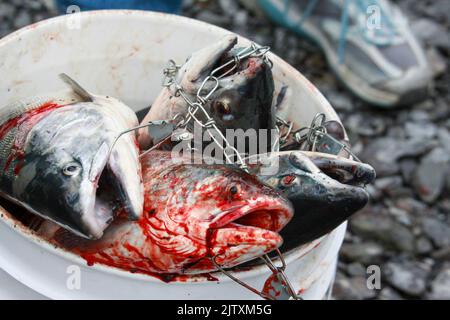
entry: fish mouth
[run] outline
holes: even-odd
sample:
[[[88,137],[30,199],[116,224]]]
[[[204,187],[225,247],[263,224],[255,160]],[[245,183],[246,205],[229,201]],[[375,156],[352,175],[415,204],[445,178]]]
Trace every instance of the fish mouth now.
[[[312,161],[319,169],[332,178],[342,183],[353,185],[366,185],[372,183],[376,177],[376,173],[373,167],[368,164],[356,161],[330,154],[315,152],[302,151],[305,155],[309,157]]]
[[[200,82],[217,69],[218,69],[214,75],[215,77],[220,78],[224,87],[233,86],[237,86],[236,80],[240,83],[244,83],[250,78],[254,78],[263,67],[264,63],[263,59],[256,57],[251,57],[239,62],[237,66],[233,63],[220,69],[218,68],[230,61],[241,51],[245,49],[236,46],[238,41],[237,35],[227,35],[224,38],[210,46],[201,50],[194,54],[188,62],[188,66],[193,69],[189,71],[193,76],[188,78],[190,82]],[[201,66],[198,69],[191,66]],[[234,83],[227,83],[232,81]]]
[[[83,236],[92,239],[100,239],[103,235],[104,231],[117,216],[122,215],[126,215],[129,220],[136,220],[142,215],[143,209],[143,189],[140,164],[138,158],[138,154],[125,145],[118,142],[111,153],[109,146],[105,143],[101,146],[94,157],[89,175],[89,179],[85,182],[88,186],[86,188],[87,192],[80,193],[83,211],[81,218],[81,224],[84,232]]]
[[[330,232],[344,222],[352,215],[364,207],[369,202],[369,196],[366,190],[361,187],[343,184],[330,178],[324,174],[320,172],[320,179],[314,180],[309,188],[303,188],[302,192],[289,196],[289,200],[292,202],[295,209],[295,215],[290,224],[283,230],[282,234],[286,241],[292,241],[299,245],[309,242],[322,236]],[[323,184],[318,181],[327,182]]]
[[[211,224],[208,242],[210,244],[209,253],[214,259],[217,264],[225,268],[229,268],[261,256],[281,246],[283,240],[278,232],[290,221],[293,215],[293,209],[290,203],[282,198],[275,200],[269,200],[262,197],[261,198],[236,207],[231,206],[227,209]]]

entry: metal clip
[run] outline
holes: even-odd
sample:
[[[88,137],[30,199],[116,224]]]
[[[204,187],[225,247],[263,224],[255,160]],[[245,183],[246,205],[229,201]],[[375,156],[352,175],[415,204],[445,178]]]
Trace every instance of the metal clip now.
[[[168,87],[172,85],[180,67],[180,66],[176,64],[174,60],[169,60],[167,67],[163,70],[163,72],[164,76],[162,85],[165,87]]]
[[[285,273],[286,266],[287,266],[281,252],[277,248],[275,252],[276,252],[282,264],[281,268],[275,265],[268,255],[260,257],[272,272],[272,275],[267,280],[262,291],[258,290],[255,288],[242,281],[220,266],[216,261],[217,256],[212,257],[211,260],[214,266],[221,272],[232,280],[266,300],[287,300],[291,298],[295,300],[303,300],[295,292]]]

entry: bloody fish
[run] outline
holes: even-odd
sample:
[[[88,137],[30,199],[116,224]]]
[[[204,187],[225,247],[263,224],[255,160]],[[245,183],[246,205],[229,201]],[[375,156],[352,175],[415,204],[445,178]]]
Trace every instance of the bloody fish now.
[[[145,191],[145,208],[143,217],[137,222],[115,220],[100,241],[86,241],[70,234],[52,223],[46,222],[39,229],[40,234],[54,243],[69,249],[85,258],[89,264],[98,263],[136,272],[191,274],[208,272],[217,270],[211,260],[225,268],[232,267],[260,256],[273,250],[282,244],[282,239],[278,233],[289,221],[294,213],[290,203],[278,193],[252,176],[234,166],[222,165],[186,163],[186,159],[176,158],[171,152],[153,151],[142,157],[142,166]]]
[[[123,136],[112,146],[118,134],[138,124],[133,110],[114,98],[89,94],[67,75],[61,75],[62,79],[71,87],[71,91],[57,93],[50,96],[26,99],[0,109],[0,195],[26,208],[31,212],[60,225],[83,237],[94,239],[99,238],[115,216],[115,207],[125,208],[130,219],[138,219],[143,213],[143,187],[141,177],[141,168],[138,156],[139,152],[136,139],[132,134]],[[110,193],[116,193],[117,197],[111,200]],[[109,189],[115,192],[102,192]]]

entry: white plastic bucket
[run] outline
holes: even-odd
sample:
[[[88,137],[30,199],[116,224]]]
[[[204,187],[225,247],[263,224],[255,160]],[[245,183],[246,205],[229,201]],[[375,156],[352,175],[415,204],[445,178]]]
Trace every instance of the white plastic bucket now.
[[[161,89],[162,71],[170,58],[182,63],[190,53],[219,39],[229,31],[198,21],[173,15],[136,11],[101,11],[83,13],[76,16],[64,16],[44,21],[21,30],[0,40],[0,107],[24,97],[49,93],[65,88],[57,76],[64,71],[95,93],[114,96],[122,100],[137,111],[149,106]],[[16,279],[32,289],[50,298],[59,299],[253,299],[260,298],[220,273],[212,274],[217,280],[205,277],[199,277],[180,282],[165,283],[156,278],[131,273],[99,265],[88,267],[83,259],[54,247],[36,237],[14,220],[8,212],[0,207],[0,263],[0,267]],[[324,298],[334,276],[338,251],[342,243],[346,227],[345,222],[327,236],[283,254],[288,265],[286,272],[295,289],[306,299],[320,299]],[[269,54],[274,64],[273,70],[277,94],[283,85],[288,85],[285,101],[277,113],[280,117],[294,121],[297,127],[307,125],[318,111],[325,113],[328,119],[338,120],[337,115],[326,100],[311,83],[297,71],[275,55]],[[262,289],[264,282],[271,274],[265,264],[236,272],[233,274],[258,289]],[[74,265],[81,269],[81,289],[75,289],[66,285]],[[240,43],[248,45],[248,40],[240,38]]]

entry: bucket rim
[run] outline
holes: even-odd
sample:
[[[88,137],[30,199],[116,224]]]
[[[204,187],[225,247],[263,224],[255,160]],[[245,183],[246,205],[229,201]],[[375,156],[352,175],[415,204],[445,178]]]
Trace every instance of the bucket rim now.
[[[251,42],[249,39],[226,29],[201,21],[187,17],[171,14],[158,12],[138,10],[99,10],[95,11],[87,11],[73,14],[80,15],[81,19],[89,19],[93,17],[105,18],[118,17],[143,18],[155,21],[167,21],[191,28],[208,29],[212,32],[237,35],[239,39],[247,42]],[[25,227],[20,225],[7,211],[0,207],[0,219],[15,232],[24,237],[32,243],[37,245],[49,252],[81,265],[85,267],[86,261],[79,256],[64,250],[53,245],[39,237]],[[326,99],[312,83],[307,79],[296,69],[278,56],[272,52],[268,52],[271,60],[282,68],[288,70],[297,81],[308,88],[311,95],[314,98],[330,112],[335,114],[334,110]],[[72,14],[53,17],[22,28],[0,39],[0,48],[8,45],[16,41],[20,41],[22,37],[32,34],[34,30],[46,28],[66,22]],[[284,253],[284,259],[288,265],[292,262],[299,259],[308,254],[329,238],[333,238],[340,230],[342,225],[328,234],[307,244],[301,245]],[[161,280],[148,275],[133,273],[120,269],[99,264],[95,264],[89,268],[134,280],[154,282],[160,283]],[[249,278],[260,276],[266,274],[270,274],[270,270],[263,264],[249,267],[242,270],[232,270],[232,274],[243,280]],[[170,283],[183,284],[199,284],[210,281],[206,275],[201,277],[194,277],[185,281],[175,281]],[[228,282],[233,280],[219,272],[213,272],[212,275],[220,281]],[[274,262],[279,263],[278,257]]]

